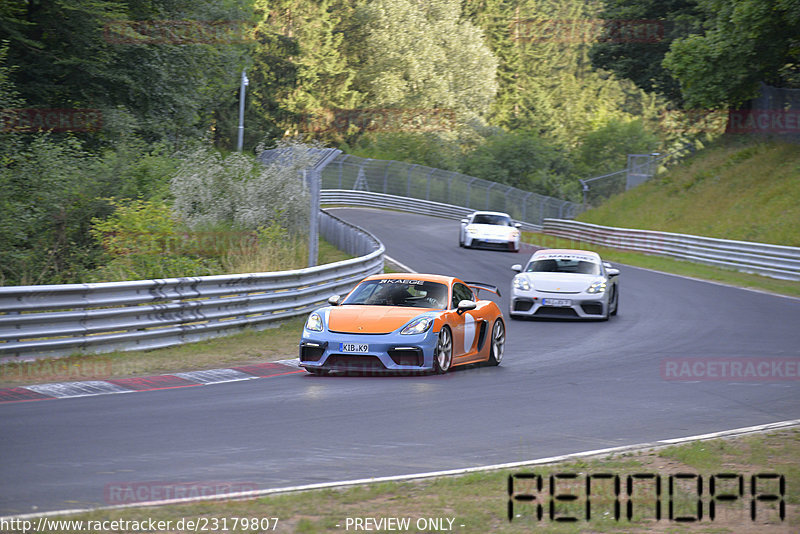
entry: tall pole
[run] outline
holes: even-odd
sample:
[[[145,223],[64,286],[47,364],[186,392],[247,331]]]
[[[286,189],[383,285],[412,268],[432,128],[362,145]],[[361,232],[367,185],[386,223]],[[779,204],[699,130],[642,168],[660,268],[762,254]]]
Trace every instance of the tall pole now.
[[[579,180],[582,186],[582,211],[586,211],[587,205],[587,194],[589,190],[589,186],[588,183],[581,179],[582,180]]]
[[[329,148],[324,150],[324,154],[320,160],[312,167],[302,171],[303,182],[309,187],[311,202],[309,224],[309,251],[308,266],[312,267],[316,266],[318,262],[319,246],[318,242],[319,238],[320,213],[321,195],[321,171],[342,152],[338,149]]]
[[[307,175],[311,196],[310,228],[309,229],[309,251],[308,266],[313,267],[317,265],[318,259],[318,235],[319,221],[320,199],[320,171],[314,168],[302,172]]]
[[[249,83],[245,70],[243,69],[241,77],[240,88],[239,122],[238,129],[238,134],[237,151],[241,153],[243,146],[244,118],[245,96],[245,88]]]

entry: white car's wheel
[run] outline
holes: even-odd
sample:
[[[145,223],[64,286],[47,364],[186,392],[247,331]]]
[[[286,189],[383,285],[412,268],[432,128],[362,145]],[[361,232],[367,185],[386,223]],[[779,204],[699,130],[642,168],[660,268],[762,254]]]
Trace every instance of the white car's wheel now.
[[[498,318],[495,322],[492,331],[490,354],[487,363],[494,366],[499,365],[502,360],[504,354],[505,338],[505,329],[503,321]]]
[[[611,315],[613,315],[612,310],[613,305],[614,307],[614,301],[615,297],[614,292],[616,291],[612,288],[607,300],[605,308],[605,312],[601,319],[603,321],[608,321]]]
[[[614,296],[613,294],[614,302],[613,310],[611,313],[612,316],[616,316],[618,312],[619,304],[619,291],[615,285],[614,287]]]
[[[452,335],[449,327],[445,325],[440,331],[437,346],[434,355],[433,368],[434,366],[434,373],[441,374],[448,372],[452,364],[452,349],[453,351]]]

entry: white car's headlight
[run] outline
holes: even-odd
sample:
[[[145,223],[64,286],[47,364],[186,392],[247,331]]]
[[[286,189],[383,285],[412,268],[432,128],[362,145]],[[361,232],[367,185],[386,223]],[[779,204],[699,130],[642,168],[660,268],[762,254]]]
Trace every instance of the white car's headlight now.
[[[323,321],[320,313],[314,311],[309,317],[306,324],[305,328],[310,331],[321,332],[323,329]]]
[[[511,238],[515,239],[520,236],[520,231],[516,229],[513,229],[510,234],[511,236]]]
[[[467,226],[466,228],[466,232],[471,235],[476,234],[478,233],[478,229],[473,226]]]
[[[606,289],[607,285],[606,281],[597,281],[592,283],[587,290],[587,293],[603,293]]]
[[[513,279],[513,288],[526,291],[530,290],[530,284],[526,277],[518,276]]]
[[[412,321],[402,329],[400,333],[404,335],[421,334],[428,330],[434,322],[433,318],[427,317],[418,317]]]

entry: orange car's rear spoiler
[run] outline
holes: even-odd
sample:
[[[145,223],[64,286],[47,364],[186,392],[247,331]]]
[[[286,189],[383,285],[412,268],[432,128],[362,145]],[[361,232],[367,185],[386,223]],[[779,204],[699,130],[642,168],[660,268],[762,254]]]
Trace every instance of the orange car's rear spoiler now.
[[[468,286],[477,290],[486,290],[496,294],[499,298],[501,295],[499,289],[493,285],[480,282],[471,282],[465,281],[464,283]]]

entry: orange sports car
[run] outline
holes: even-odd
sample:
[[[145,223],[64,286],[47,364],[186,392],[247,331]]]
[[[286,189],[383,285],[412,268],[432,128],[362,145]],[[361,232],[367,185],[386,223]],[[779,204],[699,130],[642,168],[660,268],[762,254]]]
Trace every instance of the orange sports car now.
[[[454,366],[477,363],[498,365],[502,359],[505,341],[505,325],[501,311],[494,301],[476,299],[477,290],[487,290],[500,296],[498,289],[492,285],[474,282],[465,282],[453,277],[436,275],[399,273],[368,276],[342,299],[338,295],[329,299],[329,305],[311,313],[304,327],[299,349],[301,366],[311,374],[324,375],[331,371],[372,372],[425,372],[445,373]]]

